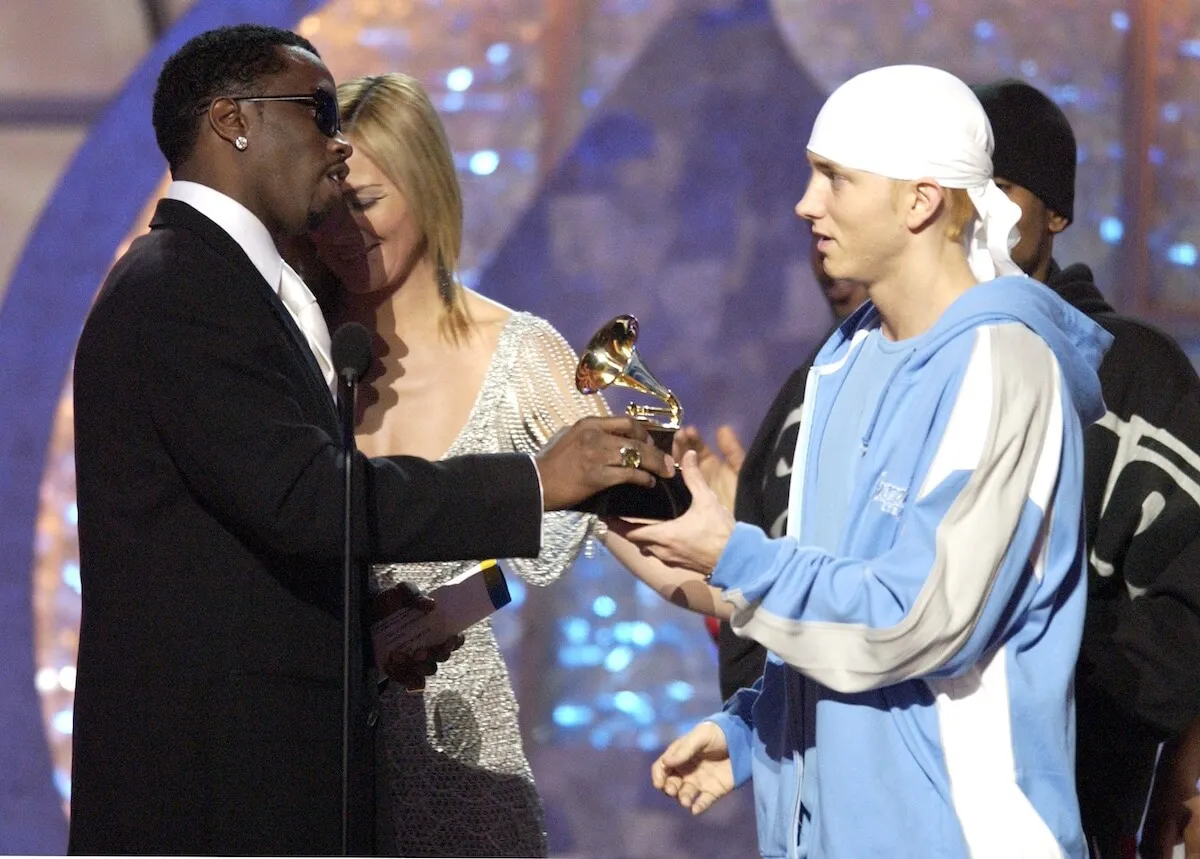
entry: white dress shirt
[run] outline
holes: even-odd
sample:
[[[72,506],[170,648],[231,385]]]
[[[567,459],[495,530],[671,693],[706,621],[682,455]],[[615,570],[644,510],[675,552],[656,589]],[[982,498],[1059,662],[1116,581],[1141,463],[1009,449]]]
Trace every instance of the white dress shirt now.
[[[241,247],[257,270],[280,297],[298,327],[304,335],[332,391],[336,393],[336,382],[331,360],[329,332],[316,304],[316,299],[300,277],[285,263],[267,229],[257,217],[236,200],[208,186],[188,181],[172,181],[166,191],[165,197],[186,203],[219,226]],[[281,282],[286,272],[289,281],[281,292]]]
[[[241,247],[269,285],[280,295],[281,280],[285,275],[294,280],[289,286],[302,291],[310,302],[309,309],[317,303],[315,298],[299,276],[285,263],[266,228],[256,216],[234,199],[210,187],[197,183],[179,180],[170,182],[165,197],[187,203],[222,228]],[[308,314],[294,305],[298,303],[282,295],[281,300],[304,335],[336,398],[336,377],[332,367],[328,329],[324,328],[324,339],[322,344],[320,333],[311,331],[313,320],[304,319]],[[544,490],[535,457],[530,455],[537,477],[544,512]]]

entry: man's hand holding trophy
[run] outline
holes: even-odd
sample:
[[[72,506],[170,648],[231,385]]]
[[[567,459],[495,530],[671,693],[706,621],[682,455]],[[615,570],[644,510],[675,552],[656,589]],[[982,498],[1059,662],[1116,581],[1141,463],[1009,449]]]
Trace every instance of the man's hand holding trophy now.
[[[625,484],[598,492],[573,508],[597,513],[608,527],[605,545],[626,568],[667,600],[705,614],[727,618],[730,606],[706,581],[733,527],[732,516],[705,480],[694,443],[684,452],[679,468],[670,477],[659,476],[652,487]],[[676,444],[676,434],[682,425],[683,409],[675,394],[655,378],[637,352],[638,322],[633,316],[616,316],[593,336],[577,365],[576,386],[582,393],[595,393],[611,386],[625,387],[652,397],[663,405],[628,405],[626,413],[653,443],[645,447],[662,456],[683,445]]]
[[[624,387],[648,395],[662,402],[662,406],[629,403],[625,413],[644,427],[656,447],[665,454],[671,454],[674,434],[682,424],[683,409],[677,397],[651,373],[637,351],[638,322],[632,315],[621,315],[602,326],[590,340],[581,357],[576,370],[576,386],[583,394],[594,394],[611,386]],[[572,508],[606,517],[622,517],[659,520],[675,518],[684,512],[691,502],[691,494],[677,471],[672,478],[659,478],[650,487],[625,484],[611,487],[591,496]],[[642,465],[640,450],[633,446],[620,448],[624,467],[638,468]]]

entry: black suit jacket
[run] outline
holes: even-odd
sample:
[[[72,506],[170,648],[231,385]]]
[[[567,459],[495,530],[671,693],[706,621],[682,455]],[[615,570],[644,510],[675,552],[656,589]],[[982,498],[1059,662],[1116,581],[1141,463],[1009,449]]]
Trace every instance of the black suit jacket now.
[[[302,336],[276,295],[232,238],[185,203],[165,199],[159,205],[149,234],[138,239],[112,270],[83,328],[74,369],[78,524],[83,592],[75,708],[71,851],[86,853],[330,854],[340,852],[341,675],[342,461],[336,408]],[[470,456],[434,463],[407,457],[368,459],[354,458],[355,551],[363,562],[530,556],[539,550],[541,501],[536,469],[525,455]],[[370,744],[360,743],[366,753],[354,763],[358,852],[370,850]],[[367,732],[367,714],[357,712],[353,731]]]

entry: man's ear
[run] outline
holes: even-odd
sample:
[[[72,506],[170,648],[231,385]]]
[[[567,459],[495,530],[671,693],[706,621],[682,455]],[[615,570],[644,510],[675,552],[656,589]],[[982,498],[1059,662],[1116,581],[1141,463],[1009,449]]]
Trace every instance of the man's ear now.
[[[210,126],[217,135],[232,145],[240,137],[244,139],[247,134],[247,123],[238,101],[225,97],[213,99],[206,114],[206,118]]]
[[[1048,219],[1047,224],[1048,230],[1052,235],[1056,235],[1065,230],[1070,223],[1068,219],[1051,209],[1048,209]]]
[[[931,179],[919,179],[909,183],[904,196],[907,205],[906,224],[911,231],[918,232],[930,225],[939,216],[946,201],[946,193],[940,185]]]

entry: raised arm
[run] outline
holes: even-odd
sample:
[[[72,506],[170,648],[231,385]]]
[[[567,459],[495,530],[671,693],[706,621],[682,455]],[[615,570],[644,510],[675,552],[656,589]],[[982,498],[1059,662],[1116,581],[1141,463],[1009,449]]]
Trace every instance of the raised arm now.
[[[622,532],[638,525],[614,519],[600,538],[616,559],[640,580],[669,602],[697,613],[728,620],[733,613],[733,605],[724,598],[721,590],[708,584],[691,571],[670,566],[652,555],[643,553],[641,549],[624,537]]]

